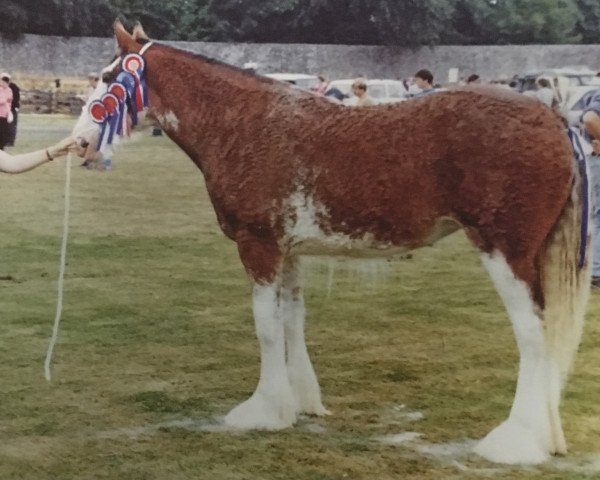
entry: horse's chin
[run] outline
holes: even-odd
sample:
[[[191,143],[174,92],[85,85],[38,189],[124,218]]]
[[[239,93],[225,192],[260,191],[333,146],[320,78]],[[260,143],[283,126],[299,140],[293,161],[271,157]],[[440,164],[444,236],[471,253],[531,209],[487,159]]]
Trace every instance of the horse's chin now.
[[[135,128],[134,131],[138,132],[145,129],[155,126],[156,122],[157,122],[156,118],[152,115],[153,114],[146,109],[138,114],[138,123]]]

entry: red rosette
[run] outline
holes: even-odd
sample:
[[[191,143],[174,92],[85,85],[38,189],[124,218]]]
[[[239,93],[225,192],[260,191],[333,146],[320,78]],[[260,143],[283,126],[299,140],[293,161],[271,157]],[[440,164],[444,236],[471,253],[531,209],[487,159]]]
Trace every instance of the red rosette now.
[[[120,103],[121,102],[125,101],[126,95],[127,95],[126,91],[125,86],[120,83],[112,83],[108,88],[108,92],[112,94],[117,97]]]
[[[112,115],[117,109],[119,104],[119,100],[116,95],[111,93],[107,93],[102,96],[101,100],[104,107],[107,115]]]
[[[145,63],[143,57],[138,54],[134,53],[130,53],[125,56],[122,61],[122,69],[125,71],[135,75],[140,75],[144,69]]]
[[[99,100],[95,100],[90,104],[89,108],[89,112],[92,119],[95,123],[101,124],[106,120],[107,114],[106,108],[103,102]]]

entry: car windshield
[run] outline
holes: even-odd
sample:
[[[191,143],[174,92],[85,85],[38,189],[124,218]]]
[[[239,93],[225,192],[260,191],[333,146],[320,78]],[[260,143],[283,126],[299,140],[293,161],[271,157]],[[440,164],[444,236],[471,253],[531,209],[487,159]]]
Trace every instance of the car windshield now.
[[[586,86],[599,84],[599,78],[591,74],[565,74],[557,76],[560,77],[566,78],[570,87]],[[536,82],[537,78],[542,77],[553,78],[551,79],[557,78],[552,74],[541,74],[539,75],[528,75],[518,80],[520,84],[519,89],[521,92],[535,90],[537,89]]]

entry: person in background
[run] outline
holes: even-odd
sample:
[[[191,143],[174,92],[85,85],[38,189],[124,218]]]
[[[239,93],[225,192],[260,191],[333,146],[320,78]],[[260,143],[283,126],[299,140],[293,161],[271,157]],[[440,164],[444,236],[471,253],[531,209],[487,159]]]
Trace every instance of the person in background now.
[[[16,139],[18,118],[18,114],[20,109],[20,89],[15,83],[11,81],[11,77],[10,74],[5,72],[5,73],[0,74],[0,79],[6,82],[11,90],[13,95],[11,106],[12,117],[13,117],[12,121],[9,125],[9,132],[7,146],[14,146]]]
[[[12,121],[12,111],[11,111],[13,95],[7,81],[0,80],[0,150],[4,150],[5,146],[9,143],[9,135],[10,137],[9,125]]]
[[[354,94],[357,98],[356,106],[369,106],[376,105],[376,101],[367,93],[367,86],[365,78],[358,78],[353,82],[352,86],[352,90]]]
[[[600,289],[600,89],[597,90],[586,99],[586,104],[584,108],[584,112],[581,118],[581,125],[587,139],[591,140],[592,148],[592,152],[588,159],[591,189],[591,196],[593,200],[593,219],[594,225],[592,239],[592,286]]]
[[[64,155],[76,146],[75,138],[68,137],[63,140],[45,149],[39,150],[33,152],[16,155],[12,155],[0,150],[0,172],[13,174],[25,172],[33,169],[40,165],[53,160],[57,157]]]
[[[541,77],[536,80],[537,89],[535,93],[535,97],[540,101],[549,107],[554,108],[558,102],[556,100],[554,92],[548,79]]]
[[[426,95],[435,91],[435,87],[433,85],[434,76],[429,70],[425,69],[421,69],[416,73],[414,77],[413,82],[417,87],[418,91],[411,96],[418,97]]]
[[[467,85],[479,84],[481,81],[480,76],[476,74],[471,74],[467,79],[466,81]]]
[[[336,87],[334,86],[329,88],[328,89],[324,94],[324,98],[325,97],[335,102],[339,103],[343,103],[343,101],[349,97],[340,90]]]
[[[99,82],[100,77],[97,73],[91,72],[88,76],[88,84],[85,90],[82,94],[76,96],[81,99],[85,104],[94,92]]]
[[[328,88],[329,84],[329,80],[323,75],[319,75],[318,77],[319,83],[314,87],[314,91],[317,95],[322,96],[324,96]]]

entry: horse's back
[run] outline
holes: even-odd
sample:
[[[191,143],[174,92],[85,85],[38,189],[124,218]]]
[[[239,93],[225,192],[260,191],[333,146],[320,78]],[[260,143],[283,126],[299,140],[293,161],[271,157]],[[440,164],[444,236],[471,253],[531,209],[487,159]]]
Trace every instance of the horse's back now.
[[[496,88],[450,90],[390,106],[350,110],[346,119],[339,120],[337,131],[346,133],[344,137],[331,137],[332,130],[328,131],[328,141],[307,143],[315,149],[305,162],[317,173],[302,186],[320,210],[321,229],[352,237],[372,235],[378,245],[403,245],[411,248],[429,243],[454,230],[456,225],[477,229],[493,225],[500,229],[525,230],[528,225],[545,230],[554,222],[569,193],[572,175],[572,162],[570,146],[559,119],[552,111],[534,100]],[[438,228],[443,223],[454,228]],[[497,236],[497,231],[486,236]]]

